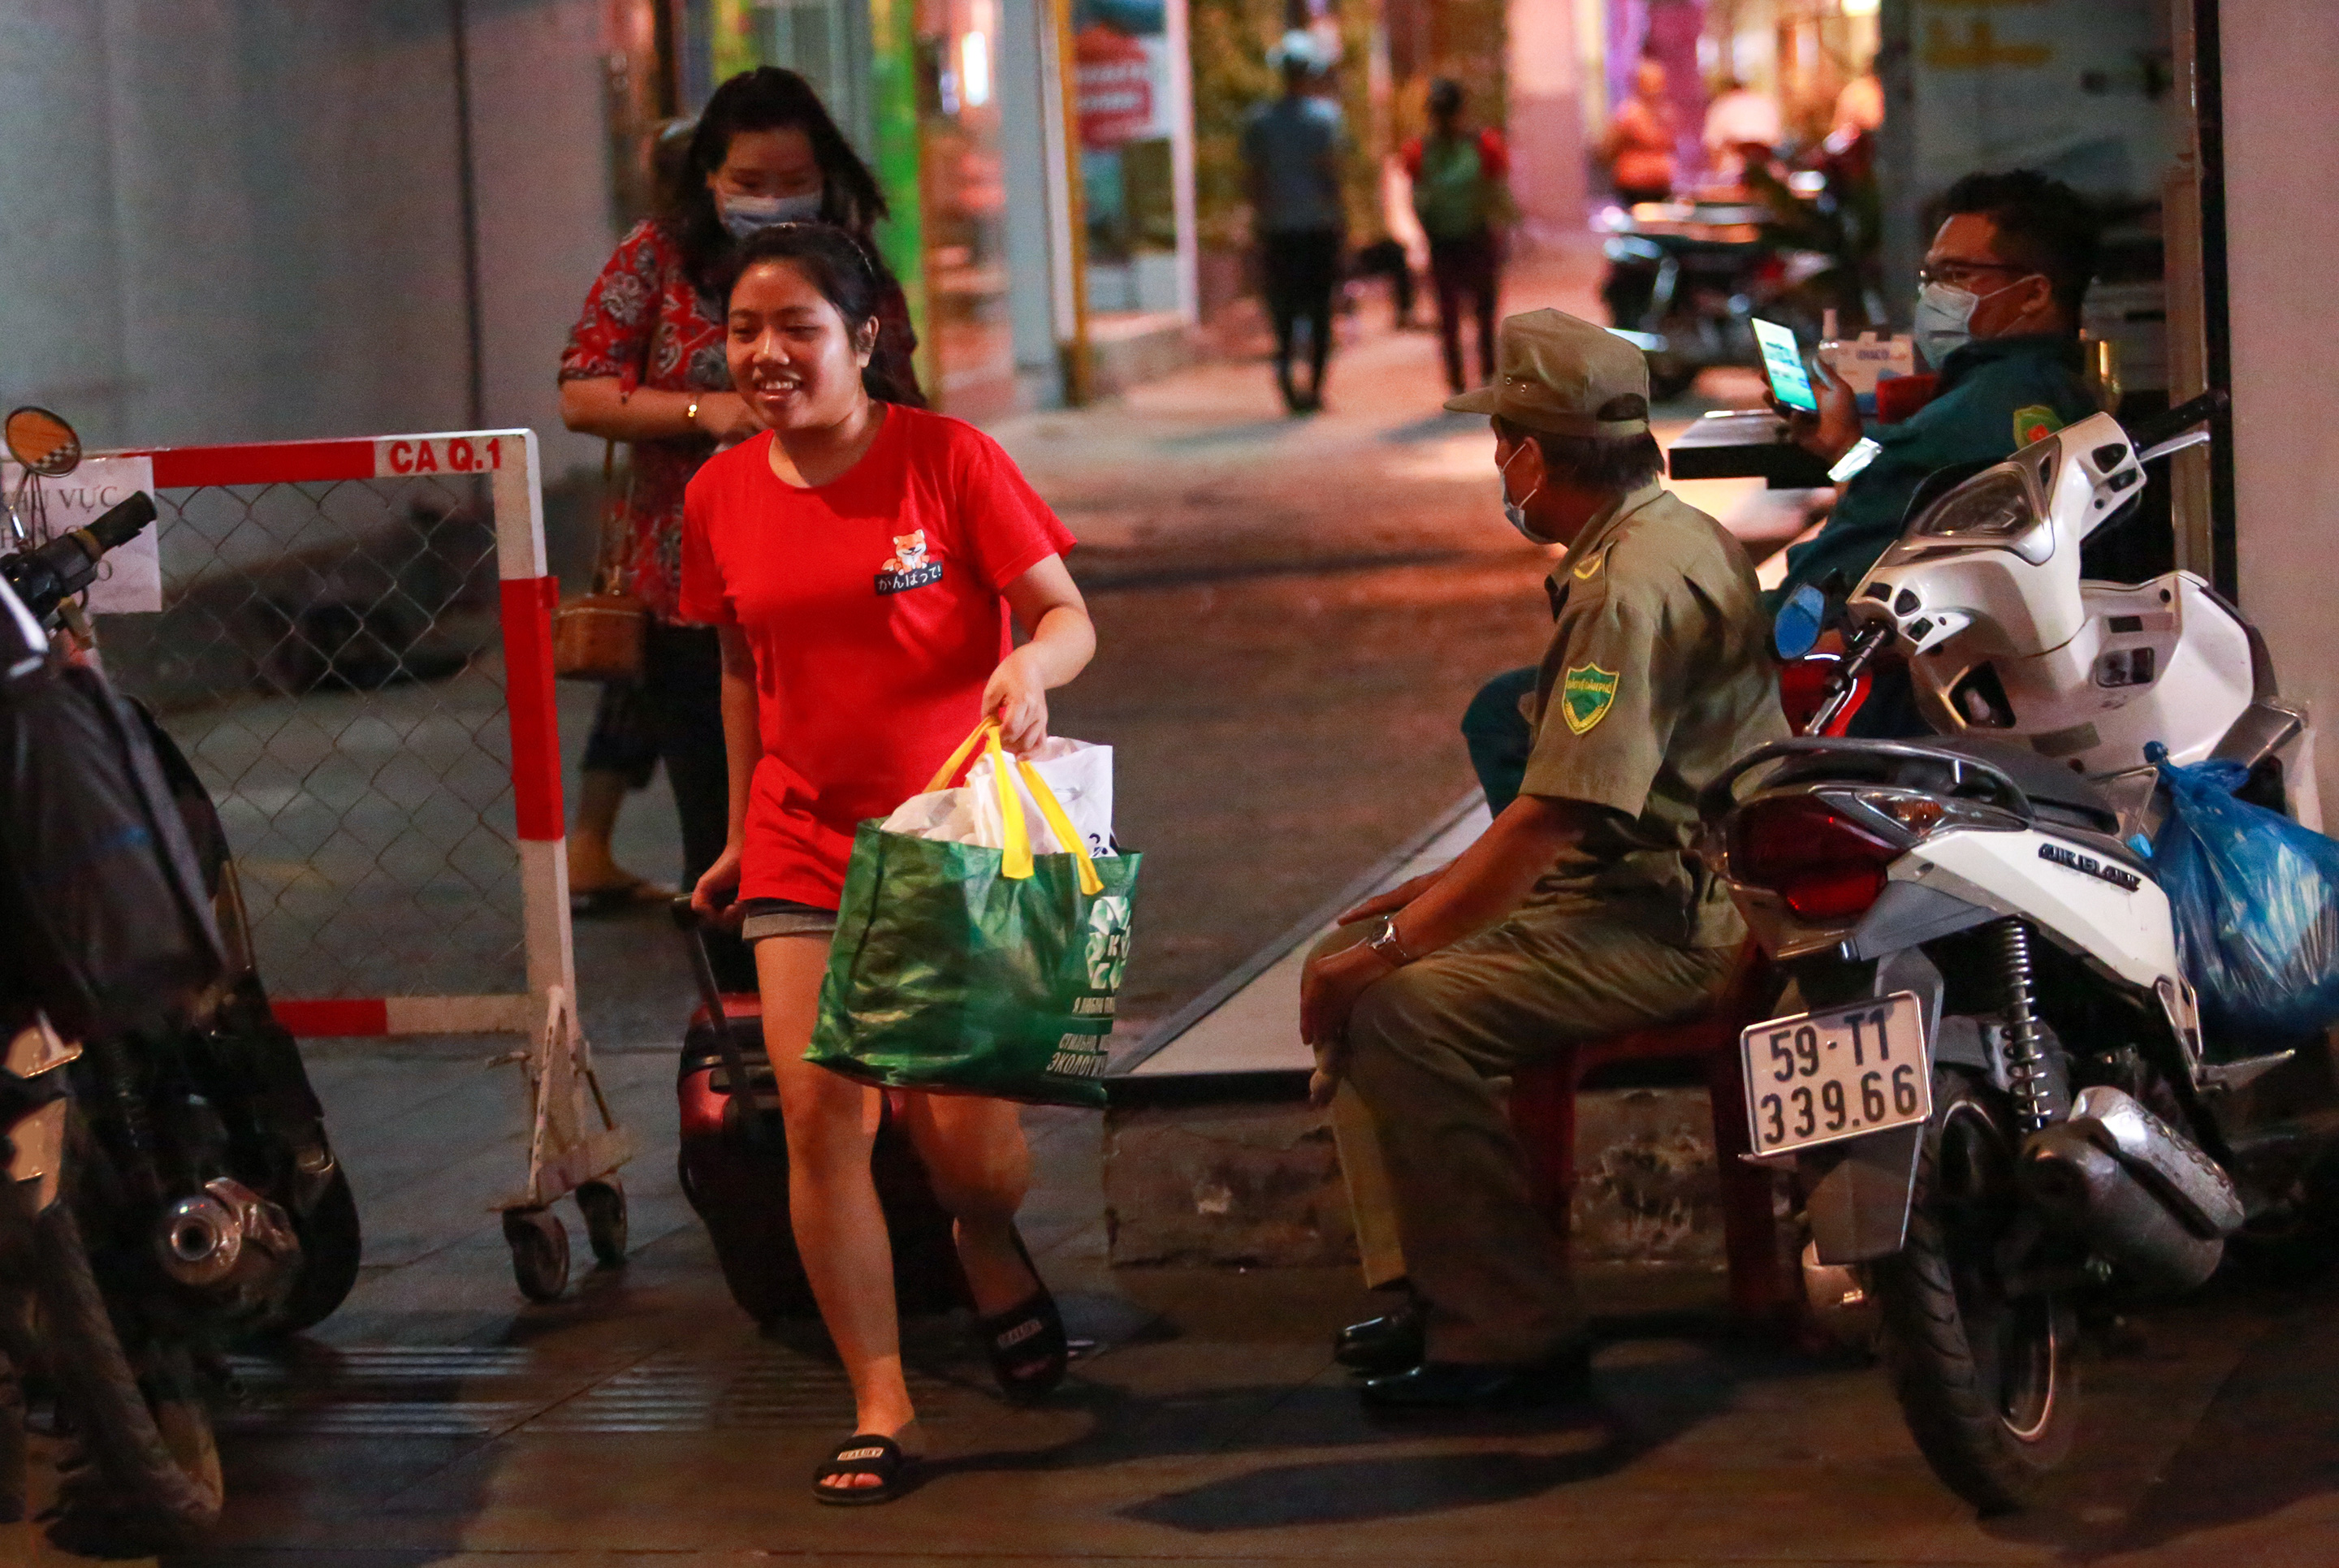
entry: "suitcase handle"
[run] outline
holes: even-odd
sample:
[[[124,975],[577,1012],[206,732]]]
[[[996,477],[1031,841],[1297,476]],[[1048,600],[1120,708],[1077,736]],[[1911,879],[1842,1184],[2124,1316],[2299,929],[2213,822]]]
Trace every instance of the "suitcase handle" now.
[[[705,930],[688,895],[676,896],[669,906],[672,917],[685,942],[695,980],[723,1062],[726,1082],[725,1123],[738,1129],[751,1149],[760,1145],[764,1137],[763,1118],[755,1113],[753,1091],[742,1049],[729,1021],[705,941]]]

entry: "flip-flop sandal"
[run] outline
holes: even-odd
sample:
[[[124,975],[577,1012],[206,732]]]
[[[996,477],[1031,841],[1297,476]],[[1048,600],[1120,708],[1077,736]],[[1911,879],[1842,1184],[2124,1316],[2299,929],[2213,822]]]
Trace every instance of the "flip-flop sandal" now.
[[[893,1437],[875,1434],[857,1434],[844,1439],[815,1472],[814,1494],[822,1504],[846,1506],[871,1505],[893,1501],[905,1491],[916,1457],[906,1454]],[[823,1484],[834,1477],[877,1476],[875,1485],[834,1486]]]
[[[1012,1399],[1028,1401],[1046,1395],[1062,1380],[1070,1360],[1070,1346],[1057,1304],[1045,1286],[1019,1234],[1012,1235],[1015,1248],[1039,1286],[1034,1294],[1021,1304],[999,1313],[976,1318],[977,1331],[1002,1390]]]
[[[646,878],[634,877],[628,880],[582,890],[571,886],[570,900],[573,917],[590,917],[615,914],[640,905],[672,902],[673,892]]]

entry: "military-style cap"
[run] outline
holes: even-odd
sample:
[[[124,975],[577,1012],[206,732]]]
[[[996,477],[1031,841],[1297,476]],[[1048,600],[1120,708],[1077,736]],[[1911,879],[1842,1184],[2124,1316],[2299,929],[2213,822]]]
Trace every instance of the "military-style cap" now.
[[[1550,308],[1505,317],[1498,333],[1496,377],[1493,384],[1450,398],[1443,407],[1451,411],[1495,415],[1531,429],[1560,436],[1623,438],[1649,431],[1648,419],[1602,419],[1597,411],[1614,399],[1633,394],[1647,399],[1650,381],[1643,352],[1627,340],[1594,324]]]

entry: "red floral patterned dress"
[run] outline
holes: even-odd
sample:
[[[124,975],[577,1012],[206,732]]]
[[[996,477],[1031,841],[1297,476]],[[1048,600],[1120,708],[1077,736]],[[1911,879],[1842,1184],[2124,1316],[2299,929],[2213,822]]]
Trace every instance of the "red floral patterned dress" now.
[[[559,380],[616,378],[627,395],[638,387],[672,391],[707,392],[733,390],[725,354],[725,301],[703,294],[686,273],[681,247],[665,225],[654,219],[643,222],[624,237],[587,295],[561,360]],[[677,623],[684,492],[691,477],[715,450],[713,439],[693,435],[632,442],[631,479],[614,507],[627,539],[622,557],[626,584],[664,622]],[[920,404],[912,360],[915,341],[902,291],[890,283],[879,306],[880,331],[874,367],[909,392],[904,400]]]

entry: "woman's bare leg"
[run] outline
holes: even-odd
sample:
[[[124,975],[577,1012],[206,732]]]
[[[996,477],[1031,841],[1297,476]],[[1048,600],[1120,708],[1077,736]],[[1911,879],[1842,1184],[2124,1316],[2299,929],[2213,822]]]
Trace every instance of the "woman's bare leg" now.
[[[979,1313],[989,1315],[1004,1311],[1031,1298],[1040,1284],[1014,1247],[1012,1222],[1030,1185],[1031,1159],[1015,1103],[990,1099],[912,1092],[902,1097],[902,1118],[940,1201],[955,1218],[955,1243]]]
[[[615,863],[612,846],[614,829],[628,787],[625,774],[612,769],[590,768],[581,774],[576,818],[568,833],[567,849],[572,890],[587,892],[637,880]]]
[[[791,1221],[806,1276],[855,1395],[855,1432],[898,1435],[914,1420],[900,1353],[890,1242],[870,1166],[880,1107],[879,1091],[801,1060],[815,1021],[818,987],[827,957],[827,938],[809,936],[767,938],[755,944],[765,1041],[777,1077],[788,1145]],[[874,1475],[834,1479],[825,1484],[876,1484]]]

